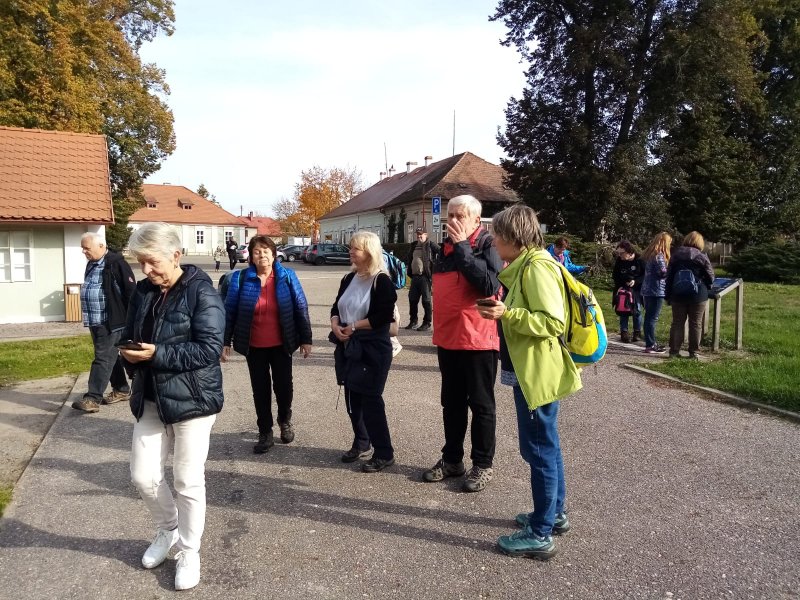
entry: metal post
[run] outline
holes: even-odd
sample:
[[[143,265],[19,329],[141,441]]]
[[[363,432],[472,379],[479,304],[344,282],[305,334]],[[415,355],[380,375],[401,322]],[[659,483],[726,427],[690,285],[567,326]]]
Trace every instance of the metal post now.
[[[714,299],[714,310],[715,310],[713,331],[712,338],[712,350],[715,352],[719,350],[720,340],[720,328],[721,320],[722,298],[718,294]]]
[[[736,301],[735,337],[735,349],[739,350],[742,346],[743,324],[743,314],[744,298],[743,281],[739,279],[737,290]]]

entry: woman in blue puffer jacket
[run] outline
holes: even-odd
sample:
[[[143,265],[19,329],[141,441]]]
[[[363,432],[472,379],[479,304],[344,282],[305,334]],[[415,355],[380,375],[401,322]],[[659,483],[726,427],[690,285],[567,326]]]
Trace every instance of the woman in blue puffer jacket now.
[[[133,373],[130,407],[135,417],[131,457],[132,480],[158,527],[155,539],[142,557],[143,567],[150,569],[162,564],[174,544],[178,546],[175,586],[179,591],[197,586],[200,578],[200,544],[205,522],[205,463],[208,453],[211,429],[223,404],[222,375],[219,361],[222,350],[225,318],[223,304],[209,277],[192,265],[180,266],[181,242],[172,227],[164,223],[148,223],[136,230],[129,239],[129,249],[139,262],[146,279],[139,282],[129,305],[123,339],[132,341],[119,351]],[[164,467],[171,448],[173,453],[174,499],[164,476]]]
[[[270,385],[274,391],[278,408],[277,418],[282,443],[291,443],[295,436],[291,420],[293,395],[292,355],[299,347],[304,358],[310,354],[312,347],[312,334],[306,298],[294,271],[284,268],[275,259],[277,252],[274,242],[268,236],[258,235],[249,241],[249,267],[229,276],[225,303],[226,313],[225,343],[223,361],[229,358],[231,342],[237,352],[246,356],[251,382],[260,438],[252,450],[259,454],[267,452],[274,444]]]

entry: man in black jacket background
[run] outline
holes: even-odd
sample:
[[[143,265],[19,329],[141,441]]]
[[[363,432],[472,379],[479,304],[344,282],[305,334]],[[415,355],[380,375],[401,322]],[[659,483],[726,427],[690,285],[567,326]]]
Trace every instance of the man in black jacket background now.
[[[424,314],[423,321],[416,331],[424,331],[430,329],[432,317],[432,265],[440,250],[439,245],[427,239],[427,233],[421,228],[416,228],[416,235],[417,240],[406,258],[407,269],[411,279],[411,287],[409,292],[410,322],[404,329],[415,329],[418,322],[418,305],[421,298]]]
[[[71,407],[90,413],[99,411],[99,404],[109,404],[130,399],[130,389],[117,347],[125,325],[128,304],[135,290],[136,282],[131,268],[120,254],[108,250],[102,237],[96,233],[88,232],[81,237],[81,248],[88,261],[81,290],[81,303],[84,326],[89,328],[93,343],[95,356],[91,365],[87,392],[82,399],[74,402]],[[112,391],[103,395],[110,380]]]

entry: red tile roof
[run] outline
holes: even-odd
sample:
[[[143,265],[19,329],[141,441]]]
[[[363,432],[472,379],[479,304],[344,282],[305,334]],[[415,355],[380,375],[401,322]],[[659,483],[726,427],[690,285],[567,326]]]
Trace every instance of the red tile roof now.
[[[278,237],[282,236],[280,225],[276,220],[268,217],[240,217],[240,221],[245,224],[248,228],[257,228],[257,235],[265,235],[271,237]]]
[[[33,129],[0,127],[0,221],[31,222],[89,222],[109,225],[114,222],[109,175],[108,156],[105,136]]]
[[[428,198],[440,195],[444,202],[459,195],[470,194],[483,203],[489,202],[510,203],[518,201],[517,194],[503,185],[504,171],[501,166],[490,163],[469,152],[465,152],[431,164],[426,167],[418,167],[409,173],[403,172],[384,179],[322,217],[326,219],[360,213],[419,200],[423,197]]]
[[[164,222],[172,224],[229,225],[241,226],[242,222],[239,218],[185,187],[176,185],[143,184],[142,189],[147,204],[156,204],[156,208],[143,207],[139,209],[130,216],[129,222],[139,223],[148,222]],[[183,205],[191,205],[191,209],[184,209]]]

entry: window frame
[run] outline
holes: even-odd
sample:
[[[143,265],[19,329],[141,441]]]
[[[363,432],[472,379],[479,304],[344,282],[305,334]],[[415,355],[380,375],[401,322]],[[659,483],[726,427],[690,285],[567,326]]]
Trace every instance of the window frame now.
[[[0,229],[0,234],[7,234],[7,241],[8,245],[0,246],[0,261],[2,261],[3,251],[7,251],[8,259],[8,263],[0,262],[0,283],[26,283],[33,282],[33,274],[34,270],[33,257],[33,234],[32,230],[7,229]],[[19,246],[15,246],[13,238],[15,234],[22,234],[27,236],[27,245],[23,247]],[[27,261],[18,264],[14,259],[16,249],[27,253]],[[15,271],[21,268],[26,271],[25,276],[21,278],[15,278]],[[6,269],[8,269],[8,279],[6,279]]]

